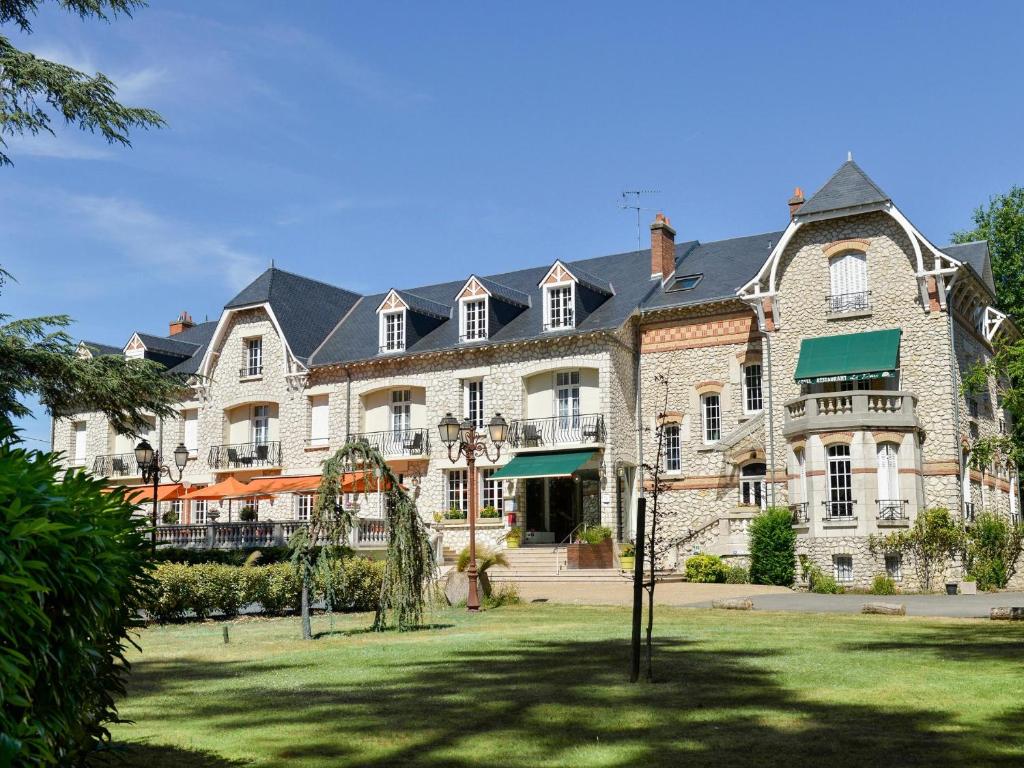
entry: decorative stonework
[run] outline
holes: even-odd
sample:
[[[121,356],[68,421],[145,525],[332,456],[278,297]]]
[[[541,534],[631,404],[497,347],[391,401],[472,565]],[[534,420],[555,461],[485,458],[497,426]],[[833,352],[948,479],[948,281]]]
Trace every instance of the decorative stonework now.
[[[698,395],[702,395],[710,393],[720,393],[724,387],[724,382],[713,380],[707,380],[699,383],[694,387]]]
[[[870,247],[871,241],[866,239],[851,238],[833,242],[825,245],[822,250],[826,258],[830,258],[851,251],[866,252]]]
[[[711,317],[689,317],[656,323],[644,327],[641,333],[641,351],[645,354],[712,346],[721,346],[756,341],[756,320],[751,312],[748,310]]]

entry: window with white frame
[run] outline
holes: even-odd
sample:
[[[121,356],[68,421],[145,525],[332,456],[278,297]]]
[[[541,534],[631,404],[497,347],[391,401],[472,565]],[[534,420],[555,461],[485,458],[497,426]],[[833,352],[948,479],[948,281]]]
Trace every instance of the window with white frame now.
[[[315,493],[296,494],[296,519],[302,522],[307,522],[311,519],[314,505]]]
[[[740,498],[740,505],[749,506],[765,509],[766,505],[766,465],[762,463],[752,463],[741,467]]]
[[[679,472],[681,469],[681,458],[680,425],[677,423],[667,423],[662,426],[662,431],[664,466],[665,472]]]
[[[555,374],[555,404],[559,430],[579,429],[580,424],[580,371],[562,371]]]
[[[851,251],[833,258],[829,263],[831,291],[829,306],[830,312],[844,312],[869,309],[866,255],[862,252]]]
[[[877,446],[877,496],[879,508],[878,513],[880,519],[897,519],[902,518],[902,503],[900,499],[898,460],[898,447],[894,443],[884,442]]]
[[[246,339],[246,362],[245,375],[250,376],[258,376],[262,374],[262,337],[254,337]]]
[[[504,514],[503,481],[491,479],[493,474],[497,471],[495,468],[485,468],[480,471],[481,487],[481,509],[491,507],[498,511],[499,516]]]
[[[329,441],[329,418],[330,410],[328,394],[309,397],[310,428],[309,439],[310,446],[320,446],[327,445]]]
[[[78,465],[84,464],[86,460],[87,446],[87,422],[83,421],[73,423],[73,444],[72,448],[73,456],[73,464]]]
[[[484,428],[484,384],[482,379],[473,379],[464,381],[464,415],[478,430]]]
[[[470,341],[486,339],[488,335],[487,310],[487,301],[485,297],[462,301],[461,305],[462,311],[462,330],[461,337],[463,341]]]
[[[385,352],[400,351],[405,350],[405,310],[401,309],[381,313],[380,328],[380,349]]]
[[[266,444],[269,438],[269,414],[270,410],[268,405],[258,405],[253,407],[253,413],[251,425],[251,434],[252,442],[258,444]]]
[[[798,490],[800,502],[805,503],[809,502],[809,497],[807,477],[806,456],[805,448],[794,451],[797,467]]]
[[[717,442],[721,437],[722,420],[721,415],[721,401],[719,393],[708,393],[701,396],[702,428],[703,442],[707,444]]]
[[[170,507],[170,511],[173,517],[173,523],[182,523],[183,501],[180,499],[171,500]]]
[[[1009,483],[1009,507],[1011,524],[1020,524],[1019,499],[1018,476],[1015,468],[1011,466],[1008,469],[1010,474]]]
[[[837,582],[844,583],[852,582],[854,577],[853,574],[853,559],[852,555],[833,555],[833,573]]]
[[[762,375],[762,363],[751,363],[743,366],[743,388],[744,414],[754,414],[763,410]]]
[[[404,389],[402,390],[393,390],[391,394],[391,429],[394,436],[402,440],[406,432],[411,429],[411,390]]]
[[[828,462],[827,473],[829,493],[829,498],[826,505],[826,517],[853,517],[852,476],[850,446],[843,444],[829,446],[828,451]]]
[[[205,500],[196,500],[191,502],[191,523],[197,525],[205,525],[207,521],[208,502]]]
[[[198,452],[198,409],[189,409],[182,412],[182,442],[188,450],[190,455]]]
[[[884,559],[886,575],[891,579],[898,581],[902,579],[902,556],[898,553],[891,553],[885,555]]]
[[[457,510],[465,517],[468,513],[468,471],[464,469],[447,470],[447,507],[448,511]]]
[[[545,327],[549,330],[574,327],[574,283],[547,286],[545,290]]]

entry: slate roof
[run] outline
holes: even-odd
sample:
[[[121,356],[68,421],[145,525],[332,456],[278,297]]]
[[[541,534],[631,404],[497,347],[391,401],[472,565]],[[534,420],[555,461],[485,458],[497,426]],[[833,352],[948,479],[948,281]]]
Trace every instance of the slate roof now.
[[[444,320],[449,319],[452,315],[450,305],[429,299],[418,294],[403,290],[394,291],[400,296],[410,310],[421,314],[438,318]]]
[[[989,249],[987,241],[974,241],[969,243],[948,245],[939,248],[945,253],[955,259],[969,265],[994,294],[995,290],[994,278],[992,273]]]
[[[528,294],[522,292],[511,288],[488,278],[477,277],[477,279],[490,293],[493,297],[513,305],[523,307],[528,307],[530,303],[530,298]]]
[[[105,356],[110,355],[119,356],[123,356],[123,348],[84,340],[80,343],[87,347],[94,356]]]
[[[172,337],[197,345],[195,352],[191,356],[169,370],[169,372],[186,375],[190,375],[197,372],[201,363],[207,347],[218,325],[218,321],[209,321],[195,325]]]
[[[799,210],[798,215],[829,212],[857,206],[890,202],[889,196],[879,188],[853,160],[847,160],[832,176]]]
[[[146,348],[147,352],[158,353],[184,359],[193,356],[198,348],[199,344],[183,340],[181,333],[171,337],[164,337],[138,332],[137,335]]]
[[[610,296],[614,293],[612,286],[609,282],[593,275],[579,267],[569,269],[579,284],[587,287],[599,293]]]

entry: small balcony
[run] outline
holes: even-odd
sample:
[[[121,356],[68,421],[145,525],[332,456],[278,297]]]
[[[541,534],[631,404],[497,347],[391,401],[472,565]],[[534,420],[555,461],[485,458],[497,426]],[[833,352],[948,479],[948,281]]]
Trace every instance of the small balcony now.
[[[862,291],[852,293],[831,295],[827,297],[827,316],[861,315],[871,313],[871,291]]]
[[[919,427],[916,411],[916,397],[909,392],[880,390],[853,390],[843,392],[819,393],[802,396],[785,403],[783,434],[787,436],[798,433],[852,429],[886,428],[891,429],[914,429]]]
[[[208,462],[211,469],[218,470],[239,470],[259,468],[276,467],[281,466],[281,447],[280,442],[252,442],[248,443],[216,445],[211,447],[208,456]]]
[[[824,509],[823,520],[829,523],[855,523],[856,519],[855,514],[856,500],[840,500],[836,501],[822,501]]]
[[[96,456],[93,463],[93,474],[112,478],[141,476],[134,452],[129,453],[115,454]]]
[[[362,442],[374,448],[386,457],[425,457],[429,455],[430,446],[429,439],[430,430],[423,428],[360,433],[349,435],[349,442]]]
[[[808,502],[789,504],[789,508],[792,519],[792,525],[795,527],[808,526],[809,520]]]
[[[263,371],[262,365],[252,365],[250,366],[245,366],[239,370],[239,380],[254,379],[262,377]]]
[[[533,449],[585,444],[603,444],[605,437],[605,428],[602,414],[581,414],[573,416],[558,416],[546,418],[515,420],[510,424],[508,442],[512,449]]]
[[[888,527],[896,527],[909,525],[908,504],[908,500],[886,499],[876,500],[877,512],[877,521],[879,526]]]

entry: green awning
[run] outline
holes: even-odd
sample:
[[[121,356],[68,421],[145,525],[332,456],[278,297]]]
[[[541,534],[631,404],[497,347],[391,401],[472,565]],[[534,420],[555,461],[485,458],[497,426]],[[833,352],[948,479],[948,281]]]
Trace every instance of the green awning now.
[[[817,383],[893,377],[897,373],[901,329],[891,329],[850,334],[803,339],[801,343],[795,379],[798,383]]]
[[[499,479],[570,476],[590,459],[595,454],[597,450],[585,450],[556,453],[535,453],[515,456],[509,463],[491,475],[491,479]]]

